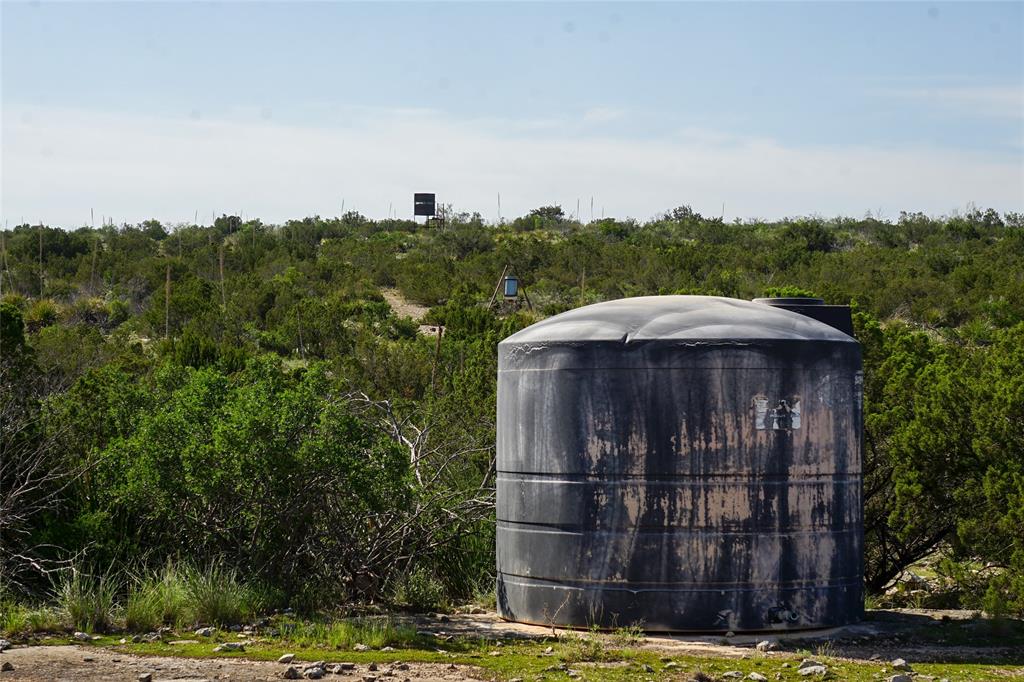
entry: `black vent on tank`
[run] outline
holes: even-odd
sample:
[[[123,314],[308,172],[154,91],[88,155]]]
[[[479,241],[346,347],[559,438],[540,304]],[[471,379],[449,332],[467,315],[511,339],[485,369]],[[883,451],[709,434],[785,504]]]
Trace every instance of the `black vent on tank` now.
[[[851,310],[849,306],[839,305],[826,305],[823,299],[808,297],[771,297],[753,299],[753,302],[784,309],[804,315],[828,325],[850,336],[854,335]]]

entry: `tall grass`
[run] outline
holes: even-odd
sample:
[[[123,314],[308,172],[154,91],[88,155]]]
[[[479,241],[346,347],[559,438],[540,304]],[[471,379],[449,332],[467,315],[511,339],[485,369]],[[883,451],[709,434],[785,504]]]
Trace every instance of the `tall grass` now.
[[[185,582],[189,606],[194,622],[206,624],[229,625],[241,623],[246,617],[255,613],[253,591],[242,583],[236,571],[219,563],[213,563],[202,569],[191,567],[185,571]]]
[[[201,568],[190,564],[176,565],[169,563],[160,570],[146,574],[136,580],[127,596],[125,607],[125,625],[129,630],[152,631],[163,625],[182,627],[204,624],[225,626],[239,624],[268,608],[273,599],[266,591],[242,581],[237,571],[220,563],[213,563]]]
[[[5,601],[0,603],[0,635],[9,636],[13,636],[21,633],[27,630],[27,617],[28,609],[13,602]]]
[[[337,649],[350,649],[356,644],[364,644],[372,648],[378,648],[386,646],[408,646],[417,642],[419,638],[414,627],[403,625],[397,625],[389,618],[368,618],[328,622],[290,622],[281,624],[282,638],[298,646],[326,646]]]
[[[119,583],[113,576],[105,574],[91,575],[78,568],[72,568],[55,587],[54,593],[55,601],[65,613],[72,627],[88,632],[107,631],[113,625],[116,595],[119,591]]]
[[[126,598],[124,613],[126,629],[137,631],[153,631],[162,626],[182,626],[190,623],[190,617],[188,584],[185,575],[172,564],[168,563],[160,570],[148,573],[136,579]]]
[[[112,573],[95,574],[78,567],[71,569],[53,584],[52,597],[55,607],[33,608],[5,598],[0,600],[0,634],[9,636],[38,632],[53,632],[69,627],[91,633],[109,631],[117,622],[130,631],[151,632],[163,626],[182,628],[203,625],[229,626],[243,623],[280,605],[282,600],[276,591],[258,584],[244,582],[237,571],[218,562],[201,567],[186,563],[176,564],[169,562],[160,569],[145,571],[125,579]]]
[[[45,606],[35,608],[9,600],[0,602],[0,636],[9,637],[17,637],[22,635],[46,632],[54,632],[64,629],[64,621],[59,610]]]

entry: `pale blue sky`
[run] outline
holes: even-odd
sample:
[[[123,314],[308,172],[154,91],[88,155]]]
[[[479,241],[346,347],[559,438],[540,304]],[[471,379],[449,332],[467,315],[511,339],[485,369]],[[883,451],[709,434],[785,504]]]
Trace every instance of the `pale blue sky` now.
[[[970,204],[1024,211],[1024,3],[315,3],[2,3],[2,218],[76,225],[88,222],[89,212],[131,222],[153,217],[172,222],[238,210],[267,221],[340,212],[341,201],[372,216],[409,215],[413,191],[437,191],[441,200],[496,220],[498,191],[504,218],[555,201],[589,219],[591,196],[597,212],[644,219],[681,202],[726,217],[880,213],[893,218],[902,209],[946,214]]]

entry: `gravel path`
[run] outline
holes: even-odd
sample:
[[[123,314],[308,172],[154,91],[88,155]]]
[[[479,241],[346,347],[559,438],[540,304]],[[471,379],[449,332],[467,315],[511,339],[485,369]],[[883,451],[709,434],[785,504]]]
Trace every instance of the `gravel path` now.
[[[31,646],[10,649],[0,654],[0,665],[7,662],[15,668],[11,671],[0,672],[0,682],[11,680],[38,682],[137,682],[142,674],[151,673],[153,681],[200,682],[219,680],[263,682],[282,679],[287,666],[278,663],[229,659],[195,659],[130,655],[96,647],[60,646]],[[389,670],[389,664],[379,664],[379,670],[371,673],[365,664],[346,674],[325,676],[325,680],[363,680],[364,676],[377,676],[380,682],[401,682],[406,679],[417,682],[436,682],[458,680],[477,680],[472,670],[443,664],[410,664],[407,670]]]

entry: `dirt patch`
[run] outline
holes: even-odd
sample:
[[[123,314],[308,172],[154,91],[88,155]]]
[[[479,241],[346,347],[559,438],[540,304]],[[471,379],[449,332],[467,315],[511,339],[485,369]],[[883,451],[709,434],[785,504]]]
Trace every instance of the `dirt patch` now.
[[[819,630],[746,633],[730,637],[719,635],[650,633],[633,642],[621,643],[614,632],[599,634],[583,631],[576,634],[602,637],[609,645],[655,650],[668,654],[728,658],[750,657],[759,641],[772,640],[778,651],[823,651],[832,656],[861,661],[910,657],[920,661],[948,662],[999,661],[1024,666],[1024,649],[1021,645],[1024,625],[1018,621],[1004,624],[1004,632],[992,621],[979,618],[973,612],[956,610],[887,609],[867,611],[864,621],[855,625]],[[565,629],[507,622],[492,612],[412,619],[416,628],[443,637],[538,640],[563,637],[575,631]]]
[[[72,646],[22,646],[0,653],[0,663],[9,662],[15,669],[0,673],[0,681],[17,680],[36,682],[107,682],[137,682],[141,674],[152,674],[154,682],[173,679],[177,682],[203,682],[217,680],[240,681],[258,681],[281,680],[288,666],[276,663],[235,659],[193,659],[158,656],[136,656],[99,648]],[[406,679],[418,682],[438,682],[456,680],[480,680],[471,668],[443,664],[407,663],[408,670],[393,668],[392,664],[379,664],[376,672],[370,670],[367,664],[360,664],[354,670],[327,676],[332,680],[362,680],[364,676],[381,675],[383,671],[391,670],[392,674],[388,679],[397,682]]]
[[[407,317],[417,321],[423,318],[429,310],[429,308],[418,305],[407,300],[402,295],[397,289],[382,289],[381,293],[397,317]]]

